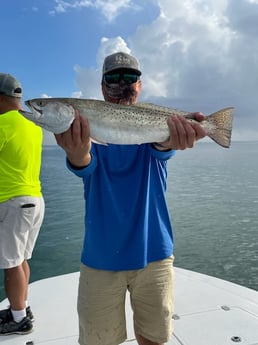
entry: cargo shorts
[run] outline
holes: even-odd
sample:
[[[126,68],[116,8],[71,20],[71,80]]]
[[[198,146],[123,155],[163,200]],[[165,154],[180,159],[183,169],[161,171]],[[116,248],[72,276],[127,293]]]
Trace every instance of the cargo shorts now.
[[[172,336],[173,295],[174,281],[173,256],[166,259],[149,263],[145,268],[137,270],[121,271],[108,271],[93,269],[82,264],[80,271],[80,276],[77,309],[79,318],[79,345],[113,345],[122,343],[127,339],[125,305],[126,292],[129,291],[131,305],[133,313],[134,332],[154,342],[163,343],[167,342]]]

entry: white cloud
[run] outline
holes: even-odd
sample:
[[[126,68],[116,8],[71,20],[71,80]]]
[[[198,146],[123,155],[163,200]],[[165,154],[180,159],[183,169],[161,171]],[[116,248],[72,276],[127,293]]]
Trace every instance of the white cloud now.
[[[42,98],[51,98],[53,97],[47,94],[44,93],[39,96]]]
[[[257,114],[258,104],[257,92],[258,88],[258,78],[254,71],[258,71],[258,45],[257,41],[258,1],[242,0],[218,0],[214,1],[200,0],[159,0],[155,2],[160,6],[160,14],[151,23],[139,26],[129,38],[119,37],[102,37],[96,59],[96,69],[92,70],[77,66],[76,71],[79,87],[84,97],[102,98],[100,86],[101,68],[105,56],[115,51],[121,50],[133,54],[139,59],[143,73],[143,87],[142,100],[148,101],[192,111],[201,111],[209,113],[227,106],[235,106],[234,134],[236,138],[258,138],[258,118]],[[251,21],[246,20],[246,14],[250,14]]]
[[[118,37],[111,38],[103,37],[101,40],[99,49],[97,54],[97,58],[98,66],[100,66],[101,69],[102,67],[103,61],[106,56],[115,52],[121,51],[125,52],[129,54],[131,53],[131,51],[126,42],[121,36],[116,36]]]
[[[83,96],[81,91],[76,91],[72,93],[72,97],[75,98],[82,98]]]
[[[110,21],[111,21],[115,18],[123,11],[127,9],[133,9],[132,2],[131,0],[115,0],[117,1],[111,0],[95,0],[95,5],[96,9],[100,10],[104,16],[105,17]]]
[[[91,7],[93,6],[93,2],[88,0],[74,1],[56,0],[55,1],[56,5],[54,6],[53,10],[50,11],[51,14],[57,14],[64,13],[71,9],[79,9],[87,7]]]
[[[177,1],[169,2],[165,0],[159,0],[161,14],[154,22],[147,26],[139,27],[135,34],[131,39],[134,50],[138,52],[138,56],[141,60],[144,67],[144,73],[151,77],[155,73],[156,86],[152,84],[146,86],[145,91],[146,97],[156,96],[156,89],[162,89],[163,96],[168,97],[179,97],[196,83],[196,79],[200,73],[199,78],[206,78],[208,83],[210,83],[209,76],[206,75],[206,71],[210,68],[219,74],[223,74],[227,68],[228,53],[229,45],[236,35],[226,24],[227,20],[221,11],[222,5],[220,0],[217,8],[205,6],[203,1]]]
[[[50,12],[51,16],[52,15],[68,12],[66,11],[70,10],[86,8],[94,8],[102,13],[103,16],[110,22],[114,20],[120,13],[127,9],[137,9],[132,4],[132,0],[115,0],[117,1],[111,0],[78,0],[74,1],[62,0],[55,0],[56,5],[54,7]]]

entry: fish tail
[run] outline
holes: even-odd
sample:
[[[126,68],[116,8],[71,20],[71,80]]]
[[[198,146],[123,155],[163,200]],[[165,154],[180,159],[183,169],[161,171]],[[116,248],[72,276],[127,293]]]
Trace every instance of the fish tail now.
[[[233,107],[229,107],[220,110],[206,117],[207,122],[212,125],[212,129],[207,131],[207,135],[218,144],[223,147],[228,148],[230,147],[231,142],[231,138],[233,119],[233,112],[234,108]]]

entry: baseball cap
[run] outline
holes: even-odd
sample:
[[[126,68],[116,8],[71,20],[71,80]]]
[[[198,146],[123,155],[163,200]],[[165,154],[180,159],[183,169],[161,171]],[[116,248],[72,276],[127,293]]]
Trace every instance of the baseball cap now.
[[[20,83],[16,78],[9,74],[1,73],[0,74],[0,94],[8,95],[9,96],[22,98],[22,88]]]
[[[123,68],[126,69],[130,69],[137,73],[140,77],[141,74],[140,67],[138,62],[135,57],[123,52],[117,52],[106,57],[103,64],[103,69],[102,73],[103,75],[112,71]]]

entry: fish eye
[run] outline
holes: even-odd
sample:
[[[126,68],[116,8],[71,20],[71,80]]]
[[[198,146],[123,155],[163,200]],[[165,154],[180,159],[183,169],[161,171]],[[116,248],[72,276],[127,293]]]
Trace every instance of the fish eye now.
[[[44,101],[43,100],[39,100],[37,103],[37,105],[41,107],[44,106]]]

